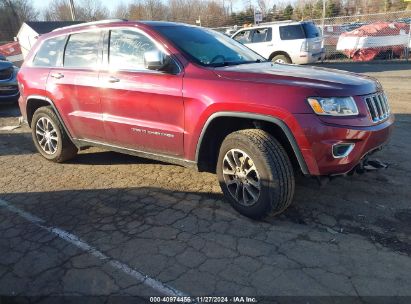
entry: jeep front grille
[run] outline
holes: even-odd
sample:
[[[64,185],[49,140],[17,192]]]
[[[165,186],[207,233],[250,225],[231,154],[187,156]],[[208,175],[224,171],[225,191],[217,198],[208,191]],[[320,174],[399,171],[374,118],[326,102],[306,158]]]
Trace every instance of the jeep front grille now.
[[[0,70],[0,80],[8,80],[12,77],[13,73],[13,68],[11,67],[6,69]]]
[[[388,118],[390,113],[390,108],[386,97],[384,93],[380,92],[379,93],[373,94],[366,97],[365,98],[366,103],[373,122],[379,122],[384,120]]]
[[[1,86],[0,84],[0,96],[10,96],[14,95],[18,93],[18,87],[16,85],[6,86]]]

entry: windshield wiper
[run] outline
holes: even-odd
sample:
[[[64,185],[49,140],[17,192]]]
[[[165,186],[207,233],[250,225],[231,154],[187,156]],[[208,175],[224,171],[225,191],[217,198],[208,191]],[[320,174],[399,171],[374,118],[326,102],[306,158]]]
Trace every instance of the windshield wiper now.
[[[267,62],[267,60],[264,60],[258,59],[254,61],[246,61],[238,63],[239,64],[245,64],[256,63]]]
[[[258,59],[254,61],[228,61],[220,62],[216,63],[208,64],[208,66],[213,67],[219,67],[230,66],[246,64],[254,63],[258,63],[263,62],[261,59]]]
[[[224,62],[219,62],[208,64],[208,66],[214,67],[218,67],[229,66],[241,64],[243,62],[231,61],[222,61]]]

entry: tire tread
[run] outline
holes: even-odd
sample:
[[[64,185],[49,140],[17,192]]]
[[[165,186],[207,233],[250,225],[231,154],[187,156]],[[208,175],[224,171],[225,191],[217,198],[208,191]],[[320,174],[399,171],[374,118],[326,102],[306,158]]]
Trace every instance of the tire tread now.
[[[264,160],[278,183],[276,199],[271,199],[265,210],[255,218],[262,218],[268,216],[273,216],[282,212],[291,204],[294,193],[295,183],[293,169],[292,165],[288,157],[286,152],[282,146],[272,135],[265,131],[260,129],[244,129],[231,133],[225,139],[242,140],[246,139],[253,146],[259,150],[262,155]]]

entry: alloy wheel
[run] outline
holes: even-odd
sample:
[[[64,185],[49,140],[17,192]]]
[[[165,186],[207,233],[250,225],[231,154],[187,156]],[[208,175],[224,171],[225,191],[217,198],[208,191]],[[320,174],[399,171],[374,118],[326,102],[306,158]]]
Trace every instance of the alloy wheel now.
[[[261,190],[261,186],[260,177],[254,162],[249,155],[248,155],[243,151],[239,149],[231,149],[225,154],[222,166],[224,181],[232,197],[240,204],[244,206],[252,206],[258,201]]]
[[[44,152],[49,155],[56,153],[58,145],[59,140],[58,135],[56,129],[50,119],[46,117],[42,117],[37,121],[35,129],[37,141],[39,145]]]

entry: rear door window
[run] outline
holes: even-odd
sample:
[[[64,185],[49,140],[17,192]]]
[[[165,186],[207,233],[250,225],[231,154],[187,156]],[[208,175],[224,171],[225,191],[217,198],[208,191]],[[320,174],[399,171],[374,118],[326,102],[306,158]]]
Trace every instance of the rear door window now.
[[[64,56],[64,66],[69,67],[88,68],[95,67],[99,61],[100,37],[100,31],[94,31],[92,32],[84,32],[70,35],[69,39],[66,46]]]
[[[66,39],[66,36],[60,36],[58,37],[52,38],[45,41],[43,43],[33,59],[32,65],[38,67],[54,67],[61,64],[61,60],[64,47]]]
[[[267,42],[272,40],[272,29],[270,28],[259,28],[261,29],[256,29],[254,30],[252,35],[251,42],[254,43]]]

